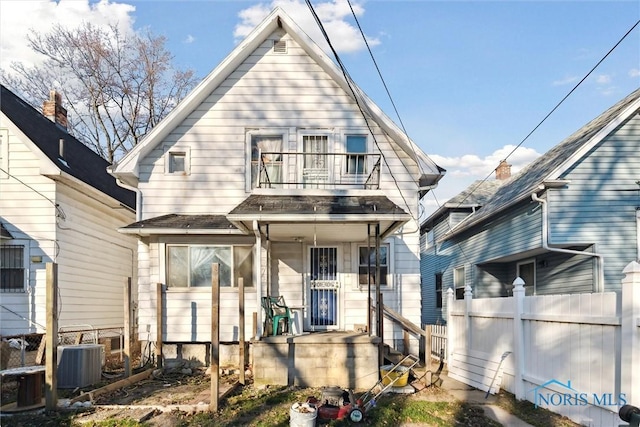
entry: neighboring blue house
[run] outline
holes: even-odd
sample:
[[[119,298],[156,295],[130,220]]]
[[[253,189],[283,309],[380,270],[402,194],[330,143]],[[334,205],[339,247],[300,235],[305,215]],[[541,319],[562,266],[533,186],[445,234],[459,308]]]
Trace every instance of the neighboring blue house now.
[[[442,284],[443,269],[446,265],[438,251],[438,246],[434,244],[437,238],[452,230],[466,218],[481,208],[510,177],[510,166],[503,160],[496,170],[496,180],[476,181],[463,191],[446,202],[437,210],[421,223],[421,257],[420,261],[422,285],[421,289],[422,305],[422,324],[442,324],[446,322],[443,316],[443,305],[445,301]]]
[[[623,267],[639,257],[640,195],[640,89],[635,91],[560,143],[501,186],[482,208],[468,214],[461,220],[457,216],[466,214],[452,207],[437,212],[423,224],[424,242],[433,241],[431,249],[423,251],[423,292],[434,289],[437,275],[441,275],[441,289],[454,288],[457,298],[462,298],[465,285],[471,286],[475,297],[498,297],[510,295],[513,281],[518,276],[525,280],[526,295],[583,293],[620,290]],[[427,307],[434,295],[423,295],[423,304]],[[426,307],[423,311],[424,320],[428,319]]]

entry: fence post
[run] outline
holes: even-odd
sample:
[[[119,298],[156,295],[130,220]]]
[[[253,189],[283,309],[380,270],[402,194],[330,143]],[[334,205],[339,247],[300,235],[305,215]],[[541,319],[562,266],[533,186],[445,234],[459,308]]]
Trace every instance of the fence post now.
[[[514,304],[513,313],[513,346],[514,368],[514,392],[516,399],[521,400],[525,399],[525,394],[523,378],[524,364],[524,336],[522,318],[524,307],[524,296],[525,298],[524,280],[517,276],[513,283],[513,300]]]
[[[621,338],[620,359],[621,363],[620,370],[621,387],[619,392],[624,393],[627,402],[631,405],[640,406],[640,392],[639,388],[640,382],[640,264],[634,260],[624,268],[623,272],[625,276],[622,280],[622,290],[621,297],[622,301],[621,314]]]
[[[472,330],[471,319],[470,315],[472,304],[472,289],[470,285],[466,285],[464,289],[465,313],[464,311],[465,325],[465,353],[467,353],[471,350],[472,336]]]
[[[454,292],[452,288],[448,288],[446,292],[447,315],[446,319],[447,323],[447,351],[446,360],[449,365],[453,359],[452,355],[454,347],[457,343],[454,342],[455,333],[454,335],[455,328],[452,315],[453,299]]]

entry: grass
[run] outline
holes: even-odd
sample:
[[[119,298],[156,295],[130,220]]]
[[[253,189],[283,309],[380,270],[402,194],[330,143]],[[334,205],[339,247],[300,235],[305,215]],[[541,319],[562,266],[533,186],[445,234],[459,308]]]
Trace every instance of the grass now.
[[[166,418],[162,424],[183,427],[249,426],[254,427],[288,427],[290,423],[289,417],[291,405],[296,402],[305,402],[310,395],[320,399],[322,393],[321,389],[290,387],[270,387],[262,390],[249,386],[238,390],[221,402],[218,413],[204,413],[190,414],[178,412],[167,413],[157,416]],[[437,426],[497,427],[501,425],[486,417],[481,405],[473,405],[452,399],[446,392],[435,388],[428,388],[422,392],[411,395],[395,394],[387,394],[380,396],[375,406],[368,410],[363,421],[356,425],[369,426],[396,426],[409,423]],[[4,426],[19,426],[23,427],[38,426],[51,427],[55,426],[122,427],[138,427],[149,425],[133,420],[131,414],[124,410],[115,415],[109,415],[102,413],[105,418],[81,424],[75,413],[62,411],[45,414],[30,414],[17,417],[3,417],[0,423]],[[517,401],[510,393],[502,392],[498,396],[495,404],[534,426],[541,427],[574,427],[578,425],[565,418],[542,408],[535,408],[531,402]],[[325,420],[317,418],[317,426],[348,426],[353,424],[346,420]],[[97,411],[95,407],[87,411]]]

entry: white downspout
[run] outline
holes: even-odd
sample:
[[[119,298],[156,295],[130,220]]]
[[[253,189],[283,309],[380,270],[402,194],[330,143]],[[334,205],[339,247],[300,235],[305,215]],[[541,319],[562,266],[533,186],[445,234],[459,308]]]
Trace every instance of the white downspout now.
[[[261,256],[261,235],[258,224],[258,220],[253,220],[253,230],[256,237],[256,247],[255,266],[256,272],[255,272],[257,280],[255,285],[256,289],[257,301],[257,324],[256,339],[260,339],[262,335],[262,298]]]
[[[120,178],[116,178],[117,185],[128,190],[135,192],[136,196],[136,222],[141,221],[142,217],[142,192],[138,187],[134,187],[123,182],[122,182]]]
[[[542,248],[549,251],[568,254],[588,256],[596,257],[598,260],[598,282],[596,285],[596,292],[603,292],[604,280],[604,260],[602,254],[558,248],[553,248],[548,245],[548,214],[547,201],[541,198],[534,192],[531,196],[532,200],[540,203],[542,211]]]

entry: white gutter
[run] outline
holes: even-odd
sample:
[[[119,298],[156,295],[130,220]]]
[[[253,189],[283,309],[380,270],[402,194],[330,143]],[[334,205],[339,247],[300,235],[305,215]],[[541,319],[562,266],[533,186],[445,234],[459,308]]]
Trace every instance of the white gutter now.
[[[548,245],[548,213],[547,200],[541,198],[534,192],[531,196],[532,200],[540,203],[542,211],[542,248],[548,251],[575,255],[590,256],[598,258],[598,282],[595,291],[598,292],[603,292],[604,280],[604,273],[603,269],[604,265],[604,261],[603,256],[597,253],[580,251],[558,248],[553,248]]]
[[[255,268],[257,281],[256,285],[257,305],[257,324],[256,339],[260,339],[263,331],[261,327],[262,323],[262,288],[261,273],[262,269],[261,262],[261,235],[258,224],[258,220],[253,220],[253,230],[256,237],[256,245]]]

